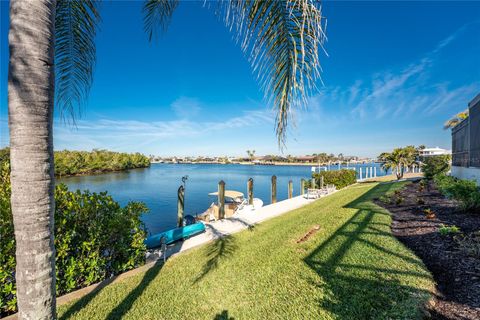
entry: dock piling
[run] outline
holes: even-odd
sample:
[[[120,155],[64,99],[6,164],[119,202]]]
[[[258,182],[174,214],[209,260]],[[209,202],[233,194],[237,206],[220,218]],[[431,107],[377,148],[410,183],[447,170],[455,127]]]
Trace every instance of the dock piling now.
[[[271,202],[272,204],[277,202],[277,178],[274,174],[271,178]]]
[[[291,179],[288,184],[288,197],[290,200],[293,196],[293,183]]]
[[[185,190],[182,184],[178,189],[177,196],[178,196],[177,207],[177,226],[179,227],[183,226],[184,210],[184,204]]]
[[[324,176],[321,176],[320,179],[320,189],[323,189],[324,185]]]
[[[222,179],[218,184],[218,195],[219,215],[219,219],[221,219],[225,218],[225,183]]]
[[[302,177],[301,181],[300,194],[303,195],[304,195],[305,189],[305,181]]]
[[[249,205],[253,205],[253,178],[249,178],[249,179],[247,183],[248,195],[248,203]]]

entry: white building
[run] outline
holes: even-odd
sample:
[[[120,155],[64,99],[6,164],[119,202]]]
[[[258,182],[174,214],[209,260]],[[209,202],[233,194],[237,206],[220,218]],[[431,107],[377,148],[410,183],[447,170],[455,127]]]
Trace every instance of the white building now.
[[[452,153],[452,151],[450,150],[444,149],[437,147],[433,147],[435,148],[427,148],[420,150],[419,151],[419,155],[422,157],[434,156],[441,155],[448,155]]]

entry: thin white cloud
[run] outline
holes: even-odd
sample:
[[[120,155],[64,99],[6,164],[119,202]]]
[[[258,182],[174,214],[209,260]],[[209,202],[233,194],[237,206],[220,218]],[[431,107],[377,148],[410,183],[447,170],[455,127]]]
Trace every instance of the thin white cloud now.
[[[199,114],[202,109],[200,102],[197,98],[185,97],[180,97],[171,104],[171,108],[178,117],[182,119],[189,119]]]
[[[239,116],[231,118],[227,118],[221,121],[196,121],[187,119],[167,121],[146,121],[103,119],[92,121],[80,120],[77,124],[76,128],[66,126],[60,123],[56,123],[55,128],[55,141],[58,148],[80,149],[107,148],[115,150],[140,150],[142,146],[148,145],[169,140],[173,141],[180,138],[201,138],[210,134],[218,132],[229,132],[232,130],[267,125],[273,125],[274,121],[274,114],[270,111],[260,111],[248,111]]]
[[[437,79],[434,73],[438,67],[437,59],[444,48],[450,45],[473,24],[469,24],[460,28],[452,34],[441,41],[429,52],[417,61],[411,63],[398,71],[388,70],[373,74],[369,81],[356,80],[353,84],[345,88],[341,87],[325,88],[322,92],[311,99],[309,105],[309,110],[313,110],[329,120],[334,119],[345,121],[353,119],[363,121],[380,120],[390,116],[405,118],[422,116],[427,117],[437,112],[441,112],[448,108],[462,108],[480,89],[480,81],[463,85],[453,85],[444,79]]]

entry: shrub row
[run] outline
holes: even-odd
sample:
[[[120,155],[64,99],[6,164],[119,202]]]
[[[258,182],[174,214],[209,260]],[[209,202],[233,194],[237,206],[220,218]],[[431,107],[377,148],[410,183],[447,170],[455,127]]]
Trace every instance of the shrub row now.
[[[434,180],[437,187],[440,192],[446,196],[458,202],[462,210],[465,211],[480,212],[480,192],[475,182],[474,181],[459,179],[450,176],[442,175],[437,175]]]
[[[142,265],[145,261],[145,247],[143,242],[146,236],[146,230],[140,219],[141,215],[148,211],[143,203],[130,202],[123,208],[106,193],[92,193],[88,191],[80,191],[72,192],[64,185],[58,185],[55,191],[55,234],[57,294],[63,294],[105,279],[129,269]],[[15,245],[12,216],[10,205],[10,197],[9,166],[7,161],[1,165],[0,185],[0,317],[16,311],[15,280]]]
[[[150,166],[150,161],[148,157],[139,153],[122,153],[95,149],[91,151],[56,151],[54,156],[55,176],[66,176],[86,174],[92,174],[140,168],[144,168]],[[10,152],[9,148],[0,149],[0,162],[8,161]]]
[[[55,152],[55,175],[60,176],[99,173],[147,167],[150,165],[150,161],[148,157],[139,153],[121,153],[103,150],[94,150],[90,152],[84,151],[69,151],[66,150]]]
[[[335,185],[337,189],[341,189],[349,185],[356,183],[356,171],[347,169],[341,169],[343,170],[325,171],[321,171],[323,172],[313,174],[312,176],[315,180],[316,186],[320,186],[321,181],[321,177],[323,177],[323,181],[324,185],[331,184]]]

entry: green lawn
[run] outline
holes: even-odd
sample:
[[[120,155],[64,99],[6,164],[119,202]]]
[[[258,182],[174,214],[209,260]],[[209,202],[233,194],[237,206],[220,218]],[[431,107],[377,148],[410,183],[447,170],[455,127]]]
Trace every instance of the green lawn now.
[[[390,232],[391,219],[387,212],[368,200],[399,187],[401,183],[380,184],[367,183],[354,186],[287,214],[263,223],[249,231],[245,231],[169,259],[165,265],[155,267],[144,273],[110,285],[71,304],[59,307],[59,318],[96,319],[117,319],[121,317],[128,319],[410,319],[421,318],[421,307],[428,300],[433,289],[433,279],[420,260],[393,237]],[[305,242],[297,245],[296,241],[317,224],[322,228]]]

